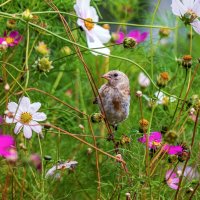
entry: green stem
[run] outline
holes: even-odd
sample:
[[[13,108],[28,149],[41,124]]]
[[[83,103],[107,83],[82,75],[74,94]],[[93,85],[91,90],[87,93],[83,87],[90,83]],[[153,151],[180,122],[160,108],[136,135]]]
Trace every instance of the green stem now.
[[[27,38],[26,49],[26,59],[25,57],[26,61],[25,59],[25,65],[26,77],[25,88],[29,87],[28,86],[29,78],[29,68],[28,64],[29,54],[29,39],[30,35],[29,28],[29,24],[27,21],[27,36],[26,40]]]

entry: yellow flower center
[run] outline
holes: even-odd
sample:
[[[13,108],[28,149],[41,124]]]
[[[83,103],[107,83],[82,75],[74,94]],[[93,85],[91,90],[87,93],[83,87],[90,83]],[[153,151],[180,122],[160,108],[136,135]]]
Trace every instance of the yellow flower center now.
[[[14,42],[14,39],[11,37],[6,37],[5,39],[8,45],[9,44],[10,44]]]
[[[32,115],[30,113],[26,112],[22,113],[21,116],[20,120],[23,124],[27,124],[31,122],[30,121],[32,120]]]
[[[94,26],[93,20],[90,18],[86,18],[84,21],[85,27],[89,30],[91,30]]]
[[[159,147],[161,145],[160,142],[153,141],[152,144],[154,146]]]
[[[192,22],[197,18],[198,18],[197,14],[192,10],[189,9],[186,14],[188,14],[190,17],[190,21]]]

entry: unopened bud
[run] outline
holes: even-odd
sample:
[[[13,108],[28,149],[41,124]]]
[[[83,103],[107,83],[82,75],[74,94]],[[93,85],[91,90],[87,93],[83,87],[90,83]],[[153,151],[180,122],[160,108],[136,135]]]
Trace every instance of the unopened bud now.
[[[71,49],[67,46],[65,46],[61,48],[61,52],[63,56],[67,56],[71,54]]]
[[[31,10],[27,9],[22,13],[22,18],[27,21],[31,20],[33,17],[33,16],[30,11]]]
[[[169,36],[171,31],[169,30],[171,29],[166,28],[162,28],[159,30],[159,34],[161,38],[168,37]]]
[[[124,48],[132,48],[136,47],[137,43],[135,39],[130,37],[128,37],[124,39],[123,44]]]
[[[129,192],[125,194],[126,196],[126,200],[131,200],[131,194]]]
[[[45,155],[44,158],[46,161],[49,161],[53,158],[51,156],[47,155]]]
[[[182,59],[182,66],[187,69],[191,68],[192,64],[192,56],[190,55],[184,55]]]
[[[10,87],[8,83],[6,83],[4,87],[5,91],[9,91],[10,89]]]
[[[109,30],[110,30],[110,25],[108,24],[103,24],[103,28]]]
[[[170,131],[166,132],[165,137],[164,136],[165,141],[171,144],[173,144],[176,140],[178,137],[177,133],[173,130],[168,130]]]
[[[87,148],[87,155],[91,155],[93,151],[92,150],[91,148]]]
[[[143,120],[142,118],[139,122],[140,126],[140,130],[139,131],[143,133],[147,132],[149,124],[148,120],[147,120],[143,118]]]
[[[137,91],[136,94],[137,97],[142,97],[143,93],[141,91]]]
[[[102,121],[103,119],[103,117],[101,113],[95,113],[91,115],[91,121],[94,123],[98,123]]]
[[[16,20],[12,19],[8,19],[10,20],[7,20],[6,25],[8,29],[14,29],[16,25]]]

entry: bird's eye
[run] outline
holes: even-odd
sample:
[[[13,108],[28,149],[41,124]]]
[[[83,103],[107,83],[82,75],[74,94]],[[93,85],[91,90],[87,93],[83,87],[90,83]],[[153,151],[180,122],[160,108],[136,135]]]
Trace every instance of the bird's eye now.
[[[119,75],[116,73],[115,72],[114,77],[117,77]]]

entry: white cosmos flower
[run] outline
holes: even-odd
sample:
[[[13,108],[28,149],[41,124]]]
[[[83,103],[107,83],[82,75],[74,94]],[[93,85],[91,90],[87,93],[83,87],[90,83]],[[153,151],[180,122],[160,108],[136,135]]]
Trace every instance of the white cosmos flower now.
[[[186,25],[189,24],[191,24],[194,30],[199,34],[200,34],[200,22],[198,18],[199,16],[200,18],[200,0],[181,0],[183,1],[177,0],[172,0],[172,4],[171,5],[173,14],[177,15],[178,16],[183,20]]]
[[[42,126],[37,122],[46,120],[46,114],[45,114],[42,112],[37,112],[40,108],[41,107],[41,103],[38,102],[30,104],[30,99],[27,97],[22,97],[21,99],[20,97],[18,104],[14,102],[12,102],[8,103],[8,111],[10,115],[7,115],[6,118],[6,123],[16,123],[16,125],[14,131],[15,134],[18,134],[21,130],[23,127],[23,131],[25,138],[29,139],[32,135],[32,130],[37,133],[41,133],[42,129]]]
[[[145,88],[149,86],[150,84],[150,79],[142,72],[141,72],[138,77],[138,82],[141,87]]]
[[[156,91],[154,95],[157,99],[156,104],[168,105],[169,102],[173,102],[177,100],[175,99],[177,98],[171,97],[166,96],[163,92],[159,91],[161,92],[158,91],[157,92]],[[143,95],[144,98],[149,102],[153,100],[154,99],[147,97],[149,96]]]
[[[77,161],[65,161],[67,162],[56,164],[58,165],[55,165],[47,171],[46,176],[45,174],[46,179],[48,177],[54,176],[56,178],[60,178],[60,174],[59,170],[63,170],[71,168],[73,168],[71,169],[75,168],[78,163]]]
[[[77,20],[77,24],[85,31],[86,35],[87,43],[89,48],[91,49],[96,48],[101,48],[99,49],[95,49],[95,51],[109,55],[110,53],[110,49],[105,47],[103,44],[107,43],[111,38],[111,36],[108,30],[92,22],[98,22],[99,20],[97,13],[94,7],[90,6],[90,0],[76,0],[76,5],[75,3],[74,8],[78,17],[83,18]],[[91,52],[95,55],[99,55],[99,54],[95,52]]]

